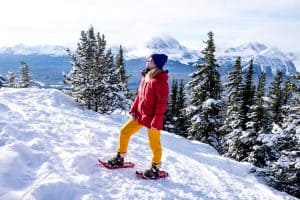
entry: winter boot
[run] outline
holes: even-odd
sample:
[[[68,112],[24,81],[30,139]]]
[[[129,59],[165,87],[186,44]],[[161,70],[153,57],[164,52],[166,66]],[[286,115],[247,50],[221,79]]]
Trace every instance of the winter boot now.
[[[116,156],[107,162],[107,164],[111,167],[116,167],[123,166],[124,162],[124,157],[118,152]]]
[[[160,165],[158,163],[158,165],[153,163],[152,164],[151,168],[144,171],[143,175],[148,178],[151,179],[155,179],[159,177],[159,169]]]

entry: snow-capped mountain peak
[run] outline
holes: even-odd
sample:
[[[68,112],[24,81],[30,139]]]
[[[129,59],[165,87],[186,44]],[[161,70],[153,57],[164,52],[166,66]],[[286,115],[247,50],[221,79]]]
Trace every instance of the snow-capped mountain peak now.
[[[146,47],[152,49],[174,49],[183,50],[187,50],[187,48],[181,45],[180,44],[176,39],[170,36],[158,36],[154,37],[147,42],[146,43]]]
[[[232,54],[249,55],[255,55],[262,51],[267,49],[268,47],[265,45],[261,43],[257,42],[251,42],[235,47],[226,49],[225,52],[226,53]]]
[[[164,53],[168,55],[169,59],[181,62],[182,63],[186,64],[189,62],[193,62],[199,58],[199,52],[198,52],[194,50],[188,50],[185,46],[181,45],[174,37],[163,35],[165,36],[157,36],[153,37],[142,46],[140,47],[133,48],[126,52],[127,58],[128,59],[138,58],[142,57],[146,57],[150,55],[152,53]]]
[[[279,59],[286,60],[290,60],[289,56],[283,53],[283,52],[276,48],[269,48],[265,49],[266,50],[260,52],[259,55],[267,56],[269,57],[273,57],[273,58],[275,57]]]
[[[297,73],[296,69],[289,55],[284,53],[278,49],[273,47],[269,47],[264,44],[257,42],[250,42],[245,44],[225,50],[218,59],[220,66],[224,66],[222,67],[228,70],[223,73],[228,73],[234,63],[237,56],[240,56],[242,59],[242,66],[245,67],[249,66],[250,59],[253,59],[255,67],[255,72],[258,76],[262,72],[266,72],[267,76],[271,77],[276,75],[277,71],[281,71],[284,75],[288,76]]]

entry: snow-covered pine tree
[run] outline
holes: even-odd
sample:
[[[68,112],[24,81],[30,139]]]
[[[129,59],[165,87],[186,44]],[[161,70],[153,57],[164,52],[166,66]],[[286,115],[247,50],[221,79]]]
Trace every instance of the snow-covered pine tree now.
[[[248,155],[242,161],[247,161],[252,163],[256,166],[260,167],[264,167],[268,161],[274,159],[274,151],[266,144],[262,143],[261,139],[257,139],[262,135],[268,133],[270,130],[270,125],[268,121],[267,107],[268,107],[267,103],[264,101],[265,91],[266,77],[265,73],[261,73],[259,77],[259,81],[255,95],[255,100],[254,105],[249,109],[251,109],[249,117],[249,121],[246,125],[248,134],[246,139],[248,145],[246,149]]]
[[[237,136],[233,143],[231,145],[228,152],[231,157],[233,157],[239,161],[247,161],[250,153],[254,149],[252,149],[256,142],[257,132],[252,130],[250,127],[247,129],[247,124],[251,127],[251,122],[249,125],[248,123],[250,119],[251,111],[251,107],[253,106],[254,102],[255,91],[255,87],[253,83],[253,59],[251,59],[247,70],[244,79],[244,83],[241,89],[242,99],[241,97],[240,105],[239,118],[241,121],[239,129],[234,131]]]
[[[94,87],[95,87],[95,92],[94,97],[96,104],[96,111],[102,113],[108,113],[113,112],[112,107],[114,100],[114,95],[110,94],[111,90],[111,84],[116,81],[116,75],[114,71],[112,74],[110,74],[110,70],[114,70],[115,68],[113,65],[113,63],[110,51],[106,51],[106,40],[104,34],[101,36],[99,32],[98,32],[96,36],[97,50],[95,56],[96,67],[92,73],[97,74],[97,81]],[[114,69],[110,69],[111,66]]]
[[[259,132],[261,129],[266,130],[267,128],[267,114],[264,99],[263,99],[265,95],[266,75],[264,72],[262,72],[259,77],[259,83],[258,83],[256,92],[255,97],[254,104],[251,108],[251,112],[249,116],[250,123],[247,124],[247,128],[253,128],[255,132]]]
[[[176,123],[177,128],[175,129],[177,129],[176,133],[181,136],[186,137],[188,136],[187,131],[190,124],[188,120],[185,112],[186,104],[185,102],[186,100],[184,89],[184,84],[182,78],[180,81],[178,92],[177,105],[178,113],[177,125]]]
[[[4,84],[5,83],[8,81],[3,77],[2,76],[0,73],[0,89]]]
[[[8,87],[9,87],[13,88],[17,86],[16,83],[16,77],[15,72],[8,72],[7,79],[7,83]]]
[[[279,190],[284,191],[297,197],[300,198],[300,159],[299,161],[300,153],[300,137],[299,133],[300,127],[300,104],[295,103],[295,100],[298,96],[296,88],[290,81],[286,81],[283,88],[281,88],[282,78],[281,73],[278,72],[272,84],[270,93],[271,105],[270,104],[272,117],[276,116],[275,110],[280,111],[277,117],[277,121],[272,121],[268,123],[273,123],[271,130],[259,135],[257,141],[261,143],[260,149],[261,147],[260,156],[262,165],[256,165],[260,167],[265,167],[262,169],[257,169],[257,173],[264,176],[268,183]],[[295,98],[294,101],[290,99]],[[285,110],[285,112],[281,111]]]
[[[70,95],[80,104],[86,106],[90,109],[92,108],[92,104],[95,104],[95,99],[92,97],[94,81],[91,76],[95,73],[92,73],[95,68],[94,57],[92,56],[96,51],[95,43],[91,45],[91,41],[95,39],[92,33],[95,32],[91,26],[87,32],[81,31],[80,41],[77,48],[76,53],[72,53],[68,48],[67,51],[71,61],[72,69],[65,77],[65,83],[71,86]],[[93,38],[87,38],[91,36]]]
[[[86,32],[82,30],[80,40],[75,54],[67,50],[71,60],[72,70],[65,77],[65,82],[71,86],[71,95],[81,104],[100,113],[109,113],[118,108],[117,103],[119,98],[118,94],[120,90],[119,85],[116,87],[117,77],[116,68],[113,62],[114,62],[113,56],[110,50],[106,51],[106,41],[104,35],[100,36],[100,34],[95,35],[94,28],[91,26]]]
[[[120,108],[124,110],[128,110],[130,106],[131,103],[130,100],[131,99],[133,95],[130,92],[128,86],[128,78],[131,77],[126,74],[125,66],[125,62],[123,53],[123,49],[121,45],[120,44],[118,55],[117,53],[115,64],[116,62],[116,67],[119,78],[119,83],[121,87],[121,94],[119,95],[125,96],[121,98],[120,107]]]
[[[271,101],[270,110],[271,112],[270,121],[276,123],[276,124],[280,124],[281,121],[282,123],[282,109],[281,111],[282,105],[282,90],[281,85],[283,80],[282,79],[282,72],[278,71],[277,72],[273,81],[272,81],[270,90],[269,95]]]
[[[187,130],[189,125],[186,114],[185,113],[185,106],[186,108],[185,101],[185,96],[183,80],[181,78],[180,83],[179,87],[178,85],[178,81],[177,79],[173,79],[171,89],[170,99],[166,115],[166,117],[164,125],[164,130],[171,132],[184,137],[187,137]]]
[[[290,108],[288,115],[283,119],[282,132],[277,134],[278,138],[275,143],[273,147],[277,150],[279,158],[275,161],[269,163],[268,167],[266,169],[265,173],[268,183],[279,190],[284,191],[297,197],[300,198],[300,158],[300,132],[299,134],[300,126],[300,106]]]
[[[243,130],[247,129],[246,128],[246,124],[249,120],[250,107],[254,104],[254,98],[255,88],[253,84],[253,72],[254,74],[253,67],[253,59],[251,59],[250,62],[249,66],[244,79],[245,81],[243,92],[243,98],[241,106],[241,114],[240,119],[242,120],[241,123]]]
[[[108,72],[106,77],[105,78],[106,85],[105,86],[105,90],[108,92],[105,92],[105,98],[101,97],[106,101],[101,103],[105,104],[107,105],[99,107],[102,113],[108,113],[113,111],[118,108],[122,108],[123,104],[126,100],[124,93],[122,93],[122,86],[119,79],[119,74],[115,64],[114,65],[114,60],[113,55],[111,51],[111,49],[109,49],[106,54],[105,59],[105,65],[107,68]]]
[[[129,95],[128,83],[128,78],[131,77],[127,75],[125,68],[125,63],[123,49],[121,45],[120,45],[118,53],[116,56],[116,65],[118,72],[120,83],[122,83],[124,88],[123,89],[124,91],[128,93],[127,95]],[[129,99],[132,96],[128,96]]]
[[[297,88],[297,86],[288,79],[289,80],[286,80],[283,86],[282,91],[282,95],[283,99],[282,100],[282,104],[285,105],[289,104],[292,102],[287,102],[291,99],[293,92],[296,92]]]
[[[18,87],[23,88],[27,88],[32,84],[32,80],[29,74],[29,68],[27,64],[27,63],[22,61],[21,63],[19,74],[19,78]]]
[[[229,73],[227,77],[228,81],[224,84],[224,88],[227,88],[226,93],[228,93],[228,101],[226,118],[225,119],[224,124],[221,128],[222,131],[224,135],[226,135],[230,133],[235,129],[240,127],[241,125],[241,121],[239,118],[239,114],[241,106],[242,95],[242,86],[243,88],[242,81],[243,81],[242,76],[241,57],[237,57],[235,64],[232,71],[230,72]]]
[[[242,114],[241,106],[243,103],[244,88],[243,81],[241,62],[241,57],[237,57],[232,71],[227,75],[228,82],[224,83],[224,87],[228,89],[226,89],[226,93],[228,93],[228,101],[226,117],[223,125],[220,129],[223,137],[219,151],[227,156],[235,158],[239,157],[238,156],[238,151],[237,142],[238,138],[241,134],[242,130],[242,121],[240,118]]]
[[[273,118],[267,115],[271,115],[267,111],[270,106],[265,103],[262,97],[263,93],[259,92],[261,87],[261,78],[260,80],[257,93],[255,101],[255,105],[251,107],[252,112],[250,116],[250,120],[247,124],[248,131],[249,133],[248,140],[253,146],[247,159],[246,160],[251,162],[255,165],[259,167],[265,167],[269,163],[277,159],[280,150],[277,149],[277,147],[268,143],[266,138],[273,138],[277,141],[278,136],[276,131],[274,132],[275,129],[278,129],[278,125],[281,125],[281,122],[272,124],[274,121],[269,120]],[[278,88],[280,91],[276,94],[281,96],[281,101],[277,104],[281,104],[279,108],[280,112],[279,116],[282,120],[286,116],[288,116],[288,112],[290,111],[291,107],[287,104],[291,99],[294,88],[290,81],[286,81],[285,86],[281,89],[279,82],[280,82],[280,74],[277,78],[276,84],[273,84],[273,88]],[[275,101],[271,99],[271,103],[274,103]],[[273,99],[276,99],[274,94]],[[269,133],[272,131],[273,133]],[[279,99],[276,100],[279,101]],[[273,114],[273,112],[270,113]]]
[[[283,119],[282,128],[276,125],[274,127],[271,134],[267,135],[260,140],[267,141],[271,149],[276,152],[276,159],[272,160],[267,163],[267,167],[263,170],[263,174],[268,183],[272,186],[279,190],[284,191],[297,197],[300,198],[300,159],[300,136],[299,132],[300,128],[300,105],[295,105],[297,106],[290,107],[289,111]],[[272,139],[271,141],[266,139]]]
[[[178,90],[178,83],[177,79],[173,79],[172,87],[171,91],[172,91],[170,100],[171,110],[171,114],[173,117],[173,121],[174,119],[174,117],[178,117],[179,110],[178,112],[177,106]]]
[[[189,138],[194,139],[210,144],[215,147],[219,146],[218,145],[218,133],[217,131],[220,125],[220,117],[219,112],[222,106],[221,95],[220,75],[218,71],[218,65],[214,55],[215,51],[215,46],[213,38],[213,33],[209,31],[208,36],[208,40],[204,42],[207,46],[205,48],[202,52],[204,56],[205,64],[194,64],[197,69],[191,76],[193,80],[188,83],[188,86],[191,90],[191,105],[187,109],[192,126],[188,130]]]
[[[164,130],[175,133],[175,122],[174,117],[176,120],[178,113],[176,109],[177,109],[177,88],[178,86],[177,79],[173,79],[172,81],[170,99],[168,105],[167,112],[166,110],[166,115],[164,125]]]

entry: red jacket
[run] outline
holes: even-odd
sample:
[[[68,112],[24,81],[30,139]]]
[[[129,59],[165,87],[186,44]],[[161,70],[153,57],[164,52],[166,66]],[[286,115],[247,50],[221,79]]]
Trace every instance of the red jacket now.
[[[166,111],[168,103],[169,90],[168,81],[168,73],[169,72],[165,71],[160,72],[147,82],[146,83],[145,77],[146,73],[144,71],[142,74],[143,76],[139,86],[138,93],[131,107],[130,112],[134,114],[134,118],[141,124],[149,128],[153,127],[159,130],[163,128],[164,115]]]

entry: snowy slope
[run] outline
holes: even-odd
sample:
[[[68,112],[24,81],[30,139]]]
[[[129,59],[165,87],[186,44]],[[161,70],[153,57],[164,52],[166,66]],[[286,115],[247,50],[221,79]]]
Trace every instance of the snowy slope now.
[[[284,193],[279,192],[265,185],[248,171],[251,166],[245,163],[241,163],[219,156],[213,148],[207,145],[196,142],[189,141],[165,132],[162,135],[162,144],[164,148],[163,168],[171,174],[169,178],[156,181],[137,180],[133,170],[147,168],[151,159],[145,129],[132,138],[129,148],[128,159],[136,163],[135,169],[108,170],[98,167],[96,162],[97,158],[107,159],[114,155],[117,147],[119,130],[128,117],[124,115],[118,114],[107,116],[79,108],[69,97],[54,89],[16,89],[0,88],[0,167],[0,199],[36,199],[51,200],[65,199],[69,200],[76,199],[92,200],[101,199],[224,199],[261,199],[265,200],[296,199]]]

